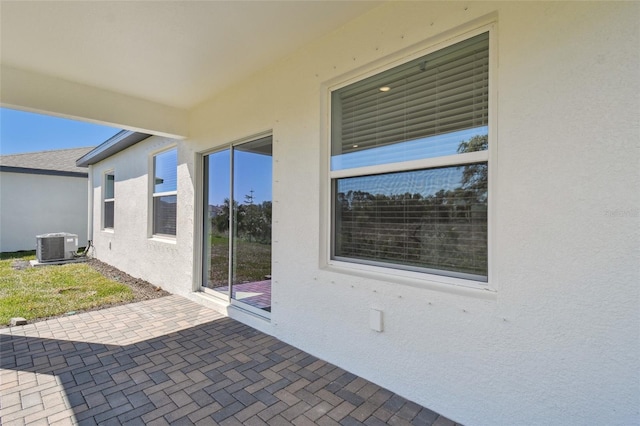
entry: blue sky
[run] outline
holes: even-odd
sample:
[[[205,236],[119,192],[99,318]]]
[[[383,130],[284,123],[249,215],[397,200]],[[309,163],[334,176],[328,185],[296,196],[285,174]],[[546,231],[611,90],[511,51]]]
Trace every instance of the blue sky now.
[[[259,204],[263,202],[272,200],[272,156],[260,155],[236,150],[234,156],[235,163],[234,172],[234,199],[240,204],[246,204],[245,196],[253,191],[254,203]],[[209,170],[208,197],[207,204],[222,206],[225,198],[229,198],[230,182],[230,152],[228,149],[209,155]]]
[[[0,108],[0,154],[5,155],[29,152],[70,148],[97,146],[118,132],[120,129],[78,121],[14,110],[6,108]]]
[[[0,154],[6,155],[40,151],[93,146],[97,146],[121,130],[116,128],[98,125],[84,122],[25,112],[0,107]],[[237,151],[238,171],[243,170],[236,177],[235,185],[236,195],[240,203],[245,202],[244,197],[253,190],[255,204],[271,199],[271,156],[252,155]],[[217,193],[212,187],[210,191],[210,204],[221,204],[228,195],[229,182],[228,155],[225,163],[217,164],[220,172],[216,174],[216,189],[222,189],[222,193]]]

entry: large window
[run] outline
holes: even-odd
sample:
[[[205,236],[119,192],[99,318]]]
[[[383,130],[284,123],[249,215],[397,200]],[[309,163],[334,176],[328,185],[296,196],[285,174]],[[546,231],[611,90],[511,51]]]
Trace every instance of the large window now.
[[[489,150],[489,33],[483,33],[331,92],[331,172],[333,221],[331,254],[332,260],[429,273],[486,282],[488,274],[487,223]]]
[[[177,150],[173,149],[159,154],[155,155],[153,159],[153,174],[154,178],[153,185],[153,234],[164,236],[176,236],[177,194]]]
[[[115,192],[115,176],[113,172],[107,172],[104,176],[104,180],[103,207],[103,229],[114,229],[114,214]]]

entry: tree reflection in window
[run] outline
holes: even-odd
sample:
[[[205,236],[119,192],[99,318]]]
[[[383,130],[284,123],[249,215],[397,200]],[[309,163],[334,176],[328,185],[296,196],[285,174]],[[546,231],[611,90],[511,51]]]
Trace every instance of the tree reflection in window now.
[[[394,264],[404,269],[428,270],[437,273],[441,271],[446,275],[467,274],[486,282],[487,272],[487,193],[488,167],[486,161],[462,166],[455,166],[346,178],[336,180],[336,229],[335,256],[372,263]],[[474,152],[487,149],[488,135],[481,135],[460,143],[458,153]]]

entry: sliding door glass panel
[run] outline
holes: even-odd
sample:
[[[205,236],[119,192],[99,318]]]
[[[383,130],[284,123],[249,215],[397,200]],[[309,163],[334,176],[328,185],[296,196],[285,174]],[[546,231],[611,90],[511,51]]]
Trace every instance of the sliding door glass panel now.
[[[269,313],[271,309],[271,250],[272,176],[272,137],[266,137],[261,139],[235,146],[233,153],[233,206],[232,283],[232,300]]]
[[[265,316],[271,311],[271,252],[272,198],[272,138],[269,136],[204,156],[204,196],[205,202],[203,286],[206,290],[252,312]]]
[[[228,149],[205,156],[205,238],[204,251],[205,257],[204,262],[205,270],[203,286],[212,290],[228,298],[229,290],[229,270],[230,212],[231,208],[230,185],[230,159],[231,153]]]

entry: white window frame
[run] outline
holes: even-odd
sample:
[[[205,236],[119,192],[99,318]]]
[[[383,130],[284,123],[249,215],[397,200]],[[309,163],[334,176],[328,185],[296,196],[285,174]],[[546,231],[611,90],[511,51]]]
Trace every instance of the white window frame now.
[[[454,36],[449,35],[396,53],[372,64],[367,71],[358,70],[339,77],[325,84],[323,94],[323,140],[322,152],[324,160],[322,169],[325,176],[321,190],[322,196],[321,252],[320,265],[322,269],[374,279],[399,283],[415,287],[449,291],[455,287],[468,294],[464,289],[481,290],[483,294],[492,298],[496,291],[494,274],[492,265],[494,254],[494,231],[496,187],[493,177],[496,173],[497,155],[496,142],[497,126],[497,92],[496,88],[497,68],[497,25],[494,19],[489,17],[485,22],[463,29]],[[440,157],[331,171],[331,98],[332,92],[410,61],[419,58],[475,36],[489,31],[489,107],[488,130],[488,150]],[[347,177],[462,165],[486,161],[488,167],[487,234],[487,282],[428,273],[335,259],[332,256],[335,233],[333,217],[334,213],[332,186],[334,180]],[[472,292],[477,295],[482,293]]]
[[[159,151],[154,152],[150,157],[149,180],[150,189],[149,206],[149,237],[163,241],[175,242],[176,240],[178,231],[177,226],[177,210],[176,213],[176,235],[168,234],[154,233],[155,225],[155,216],[154,205],[155,198],[166,196],[177,196],[177,174],[178,160],[176,160],[176,190],[160,192],[155,192],[155,176],[156,172],[155,167],[156,162],[155,158],[160,155],[168,152],[174,150],[176,151],[176,159],[178,156],[178,150],[176,145],[171,145],[173,146],[166,147]]]
[[[102,211],[101,230],[109,232],[114,232],[115,228],[115,173],[113,169],[103,172],[103,176],[102,183],[103,181],[102,200]],[[113,218],[113,224],[111,227],[107,227],[105,223],[106,215],[106,202],[112,202],[114,207]],[[108,176],[113,176],[113,198],[106,198],[106,194],[107,182]]]

